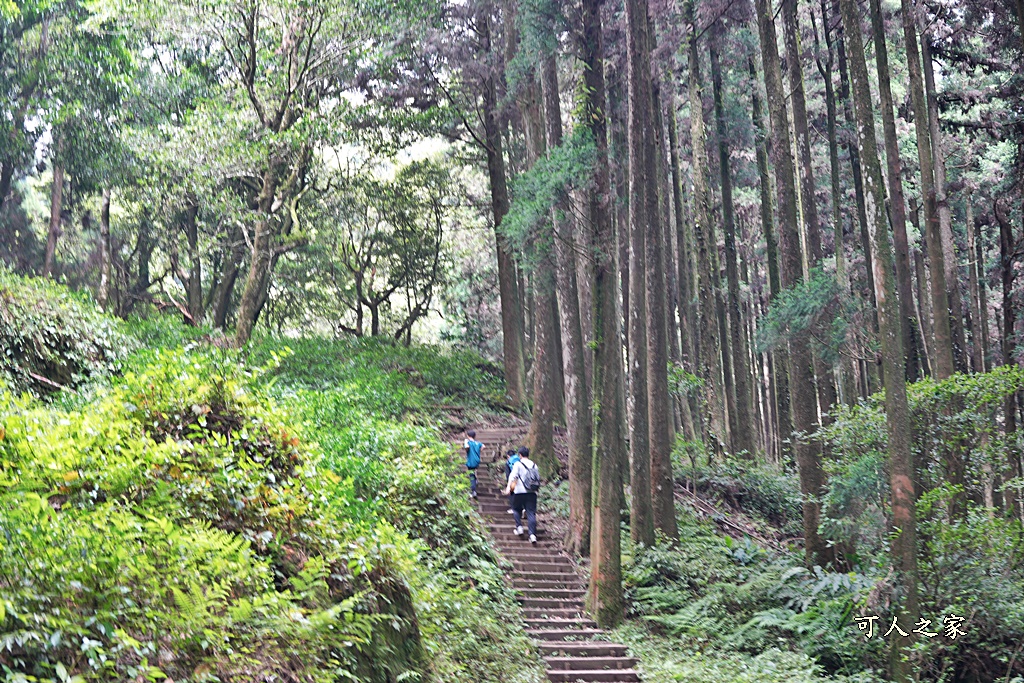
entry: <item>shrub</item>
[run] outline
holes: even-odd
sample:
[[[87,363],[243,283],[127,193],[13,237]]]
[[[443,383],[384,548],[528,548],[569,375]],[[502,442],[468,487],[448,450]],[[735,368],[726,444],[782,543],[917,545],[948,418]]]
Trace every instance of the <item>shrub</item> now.
[[[121,332],[117,323],[97,310],[84,293],[76,293],[45,278],[18,277],[0,266],[0,385],[6,383],[17,392],[28,391],[40,396],[50,395],[65,387],[73,388],[95,375],[114,371],[132,348],[131,340]]]

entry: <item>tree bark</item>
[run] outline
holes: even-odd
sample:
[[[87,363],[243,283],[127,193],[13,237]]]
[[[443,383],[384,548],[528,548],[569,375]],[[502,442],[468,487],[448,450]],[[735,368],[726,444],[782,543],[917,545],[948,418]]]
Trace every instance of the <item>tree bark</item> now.
[[[803,225],[809,264],[811,268],[819,267],[823,259],[818,212],[816,184],[814,178],[802,63],[802,51],[800,43],[800,29],[797,13],[797,0],[783,0],[782,11],[785,37],[786,59],[789,73],[793,123],[800,170],[799,175],[800,198],[803,211]],[[814,351],[814,367],[820,411],[826,416],[836,402],[836,389],[834,384],[832,368],[825,363],[820,352]]]
[[[986,262],[985,255],[987,251],[984,234],[977,225],[974,259],[979,283],[979,305],[980,311],[979,324],[981,332],[983,371],[988,373],[992,368],[990,332],[988,314],[989,314],[985,266]]]
[[[912,0],[901,0],[901,9],[909,82],[910,97],[914,118],[920,168],[922,200],[924,208],[928,250],[930,290],[933,315],[933,340],[930,358],[934,377],[941,380],[950,376],[954,370],[953,350],[949,314],[949,303],[941,238],[936,206],[931,138],[928,127],[929,116],[926,102],[918,46],[917,27]]]
[[[857,8],[854,0],[840,0],[845,36],[848,44],[857,123],[858,142],[865,173],[865,195],[869,229],[874,255],[873,283],[879,308],[879,325],[882,349],[888,440],[892,526],[890,533],[893,564],[899,575],[903,590],[903,613],[908,623],[915,623],[918,615],[918,582],[915,508],[914,465],[910,441],[910,424],[900,323],[900,314],[884,207],[885,197],[875,135],[874,118]],[[902,657],[903,638],[893,639],[890,663],[896,681],[912,680],[909,662]]]
[[[662,192],[666,175],[664,165],[660,89],[658,79],[650,70],[651,56],[656,40],[653,20],[647,16],[647,41],[643,48],[650,91],[647,119],[650,123],[645,140],[644,159],[646,174],[647,221],[644,238],[647,267],[645,271],[647,359],[647,398],[650,490],[653,527],[672,540],[678,536],[675,512],[674,484],[671,461],[673,429],[672,413],[668,387],[668,362],[666,269],[667,255],[667,199]],[[647,15],[647,0],[641,0]],[[634,498],[637,494],[635,484],[632,489]]]
[[[765,123],[754,57],[747,59],[751,82],[751,114],[755,137],[755,148],[759,179],[761,227],[765,238],[769,289],[769,303],[781,293],[781,285],[778,262],[778,247],[774,219],[775,204],[772,193],[772,186],[768,158],[768,132]],[[781,346],[771,353],[770,365],[775,370],[773,377],[776,425],[775,436],[779,441],[778,446],[779,454],[790,449],[784,445],[793,431],[788,370],[788,354],[786,348]]]
[[[706,140],[702,101],[702,86],[697,43],[698,34],[693,0],[687,0],[684,7],[688,35],[689,87],[691,134],[694,229],[697,255],[699,285],[698,289],[700,337],[701,350],[700,375],[703,381],[705,443],[710,452],[720,457],[726,449],[727,434],[721,416],[721,356],[716,301],[716,290],[718,286],[718,273],[714,265],[713,252],[716,248],[709,217]]]
[[[61,232],[61,219],[64,178],[64,169],[62,165],[54,163],[53,168],[53,178],[51,192],[50,219],[43,266],[42,275],[47,277],[52,275],[54,265],[56,244]]]
[[[100,226],[100,279],[97,297],[98,303],[104,310],[108,310],[110,296],[111,276],[110,211],[111,191],[109,187],[102,190]]]
[[[594,186],[590,193],[589,214],[594,226],[593,254],[596,260],[594,287],[595,300],[594,409],[596,439],[593,472],[594,476],[591,545],[591,570],[587,596],[587,604],[597,623],[603,627],[613,626],[621,620],[624,607],[621,565],[621,510],[623,503],[621,467],[625,449],[620,417],[622,385],[621,349],[619,333],[619,310],[617,305],[614,232],[611,219],[612,204],[608,178],[605,112],[604,59],[601,31],[600,0],[582,0],[584,33],[591,48],[584,51],[584,90],[582,123],[592,134],[596,150]]]
[[[728,133],[726,129],[722,78],[717,46],[713,43],[721,34],[715,34],[709,46],[721,183],[727,283],[730,343],[736,400],[736,430],[733,435],[733,450],[752,458],[755,454],[754,437],[755,426],[751,399],[748,352],[740,314],[739,277],[737,262],[736,231],[733,203]]]
[[[509,201],[498,107],[497,76],[490,69],[484,79],[483,113],[487,166],[496,239],[496,246],[503,339],[503,362],[507,396],[512,405],[520,409],[526,407],[526,375],[524,349],[524,333],[521,301],[514,259],[499,230],[502,221],[509,209]],[[492,50],[490,5],[485,2],[480,11],[479,21],[481,37],[482,51],[489,54]]]
[[[948,293],[950,328],[953,347],[954,367],[959,372],[967,372],[968,360],[965,340],[964,325],[965,316],[958,270],[958,257],[952,233],[952,217],[946,189],[946,173],[941,132],[939,126],[939,114],[934,79],[933,61],[930,46],[930,34],[921,33],[921,52],[928,116],[927,120],[931,141],[936,212],[938,217],[946,288]]]
[[[799,175],[800,198],[803,211],[803,224],[809,258],[812,267],[822,260],[822,253],[815,184],[808,123],[800,41],[800,29],[797,14],[797,0],[782,0],[782,9],[786,62],[789,76],[790,96],[793,113],[793,125],[800,168]]]
[[[833,82],[833,68],[835,57],[827,0],[821,0],[820,7],[822,22],[822,29],[825,45],[825,60],[817,59],[817,66],[825,85],[826,120],[830,167],[835,273],[842,299],[847,299],[850,289],[845,254],[845,229],[838,149],[838,127],[836,97]],[[854,365],[848,353],[841,357],[839,372],[840,376],[839,387],[842,401],[850,406],[854,403],[856,394]],[[813,13],[812,21],[816,51],[821,52],[817,27],[813,22]]]
[[[273,168],[264,171],[263,182],[257,205],[258,218],[255,227],[250,256],[250,266],[239,305],[237,318],[235,344],[240,347],[247,343],[257,319],[259,306],[264,290],[268,286],[271,270],[273,231],[271,225],[271,208],[278,184],[277,173]]]
[[[533,316],[534,344],[532,414],[527,440],[533,458],[537,463],[544,477],[556,477],[560,465],[554,450],[553,427],[556,408],[557,373],[556,327],[558,318],[555,297],[555,270],[553,254],[549,247],[542,245],[537,266],[531,274],[535,312]],[[546,152],[546,126],[542,115],[541,90],[532,71],[528,77],[528,84],[523,88],[519,106],[526,135],[527,169],[533,168]],[[548,225],[541,230],[549,230]]]
[[[584,555],[589,553],[591,522],[592,448],[593,430],[590,409],[590,391],[586,381],[583,357],[583,339],[577,285],[575,237],[568,209],[568,198],[561,198],[553,209],[554,244],[558,315],[561,331],[566,422],[569,448],[569,531],[568,548],[571,553]],[[556,60],[553,54],[545,58],[542,69],[542,92],[545,110],[546,140],[549,149],[555,149],[563,143]],[[589,64],[594,58],[588,54],[597,49],[592,35],[584,35],[582,47],[587,53],[583,60]]]
[[[214,308],[213,323],[215,328],[224,330],[226,326],[231,300],[242,260],[244,256],[244,241],[238,227],[233,227],[228,231],[226,249],[226,261],[214,297]]]
[[[909,218],[912,224],[918,231],[921,237],[921,248],[915,251],[914,255],[917,284],[917,307],[918,319],[921,325],[921,338],[922,342],[921,351],[922,369],[929,377],[934,375],[933,361],[934,357],[934,332],[932,324],[932,308],[930,298],[930,288],[928,284],[928,269],[925,262],[925,254],[929,253],[927,245],[927,232],[921,229],[919,217],[920,207],[913,195],[908,201],[909,209]]]
[[[871,283],[873,269],[871,248],[867,222],[862,166],[856,140],[856,121],[850,94],[846,48],[841,37],[843,32],[841,21],[837,29],[840,39],[836,42],[840,82],[839,97],[843,104],[845,122],[849,130],[844,145],[850,157],[861,246],[866,266],[865,279],[862,284],[862,291],[870,302],[869,319],[872,333],[876,336],[878,332],[877,305],[874,288]],[[858,363],[861,378],[862,394],[865,398],[877,390],[879,365],[878,361],[862,360]],[[832,0],[836,16],[840,14],[838,0]],[[848,276],[852,291],[853,283],[853,273],[849,271]]]
[[[919,362],[919,327],[914,312],[909,257],[909,248],[906,224],[906,207],[902,184],[902,167],[896,130],[885,29],[880,0],[870,0],[870,10],[875,53],[888,176],[889,215],[892,223],[897,289],[901,318],[901,330],[906,358],[907,381],[914,382],[920,377]]]
[[[973,212],[973,192],[968,192],[965,199],[966,211],[966,223],[968,247],[968,264],[969,288],[971,308],[971,316],[973,324],[971,344],[973,372],[985,372],[985,349],[982,341],[983,337],[982,333],[979,283],[980,277],[976,232],[976,228]]]
[[[670,99],[667,124],[672,176],[672,188],[676,237],[676,253],[679,323],[681,361],[684,368],[690,372],[694,372],[693,314],[690,303],[692,298],[690,282],[692,269],[690,244],[684,212],[681,173],[676,120],[674,93]],[[682,396],[679,401],[685,438],[691,441],[695,440],[699,432],[694,423],[688,396]]]
[[[755,0],[755,5],[764,67],[771,133],[771,154],[776,173],[779,222],[782,285],[788,288],[799,284],[803,276],[802,250],[800,244],[796,198],[796,182],[794,164],[789,138],[789,122],[778,54],[776,32],[772,11],[767,0]],[[808,438],[814,431],[817,420],[817,400],[812,357],[807,332],[793,334],[790,340],[790,381],[793,421],[797,435],[794,449],[801,482],[806,560],[810,564],[826,565],[830,553],[818,533],[820,510],[818,497],[825,482],[818,441]]]
[[[202,270],[198,239],[198,223],[197,223],[199,208],[198,204],[193,204],[186,209],[185,226],[186,241],[189,255],[190,269],[186,279],[187,299],[187,307],[194,324],[199,325],[204,315],[202,291]]]
[[[630,531],[633,542],[649,546],[654,542],[653,503],[651,498],[650,445],[648,402],[648,385],[647,294],[647,279],[646,239],[651,223],[657,224],[657,216],[650,215],[649,184],[654,182],[648,162],[649,151],[652,146],[650,68],[648,41],[647,0],[626,0],[627,52],[629,180],[629,291],[628,344],[628,401],[631,406],[630,455],[630,482],[631,488]]]
[[[1009,219],[1004,214],[1000,204],[997,199],[994,203],[994,211],[1000,230],[1000,255],[1002,294],[1003,333],[1001,341],[1003,364],[1009,366],[1016,365],[1017,361],[1013,354],[1016,344],[1016,311],[1013,303],[1015,241]],[[1012,392],[1004,399],[1004,428],[1010,445],[1007,449],[1007,462],[1005,468],[1005,479],[1022,477],[1022,464],[1019,451],[1014,445],[1016,440],[1010,437],[1017,432],[1017,420],[1018,398],[1016,392]],[[1024,506],[1020,496],[1011,489],[1006,489],[1003,493],[1003,499],[1006,512],[1015,519],[1021,519]]]

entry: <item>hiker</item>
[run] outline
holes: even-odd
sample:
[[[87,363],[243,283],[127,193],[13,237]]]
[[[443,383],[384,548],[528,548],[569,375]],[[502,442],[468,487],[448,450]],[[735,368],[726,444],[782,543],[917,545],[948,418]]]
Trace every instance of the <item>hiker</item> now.
[[[509,449],[506,453],[505,473],[506,481],[510,475],[513,467],[520,459],[518,452],[513,449]],[[509,494],[508,499],[509,503],[508,514],[514,514],[514,494]]]
[[[536,545],[536,521],[537,493],[540,487],[540,476],[536,463],[529,459],[529,449],[522,445],[518,450],[520,460],[513,465],[504,494],[513,494],[513,513],[516,524],[514,532],[517,536],[523,535],[521,511],[525,510],[528,524],[529,539],[532,544]]]
[[[475,439],[476,435],[475,430],[470,429],[466,431],[467,438],[464,443],[464,447],[466,452],[466,467],[469,474],[471,490],[470,497],[477,498],[477,480],[476,471],[481,462],[481,453],[485,445]]]

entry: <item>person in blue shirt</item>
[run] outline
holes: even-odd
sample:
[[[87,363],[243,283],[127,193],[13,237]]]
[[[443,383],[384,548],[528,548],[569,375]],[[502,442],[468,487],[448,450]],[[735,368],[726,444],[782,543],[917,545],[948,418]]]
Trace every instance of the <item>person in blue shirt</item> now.
[[[477,498],[477,480],[476,471],[481,462],[481,454],[484,447],[484,444],[476,440],[476,431],[471,429],[466,431],[467,438],[464,443],[464,447],[466,452],[466,466],[469,474],[471,490],[470,497]]]
[[[515,464],[521,460],[517,450],[511,449],[506,452],[505,475],[506,482]],[[509,503],[508,514],[514,514],[514,494],[509,494],[508,499]]]

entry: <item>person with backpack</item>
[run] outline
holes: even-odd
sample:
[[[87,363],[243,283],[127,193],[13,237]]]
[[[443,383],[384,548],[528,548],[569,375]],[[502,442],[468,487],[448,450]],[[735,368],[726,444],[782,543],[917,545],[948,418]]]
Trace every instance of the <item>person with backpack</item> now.
[[[507,481],[515,464],[520,461],[520,457],[516,450],[511,449],[506,452],[506,460],[504,468],[504,473]],[[508,514],[514,514],[514,494],[509,494],[508,499],[509,503]]]
[[[467,438],[464,443],[464,447],[466,452],[466,465],[469,475],[471,491],[470,498],[477,498],[477,480],[476,471],[481,463],[481,454],[484,447],[484,444],[476,440],[476,431],[471,429],[466,431]]]
[[[520,537],[524,532],[522,524],[521,511],[525,510],[527,519],[530,542],[536,546],[536,520],[537,496],[541,483],[537,464],[529,459],[529,449],[522,445],[518,450],[520,460],[514,464],[508,478],[508,483],[504,491],[506,495],[513,494],[513,513],[516,524],[515,534]]]

